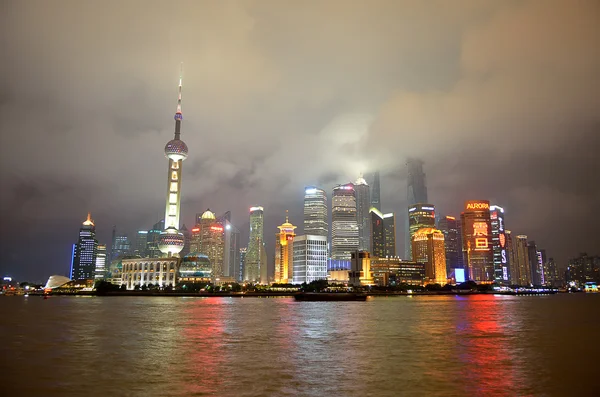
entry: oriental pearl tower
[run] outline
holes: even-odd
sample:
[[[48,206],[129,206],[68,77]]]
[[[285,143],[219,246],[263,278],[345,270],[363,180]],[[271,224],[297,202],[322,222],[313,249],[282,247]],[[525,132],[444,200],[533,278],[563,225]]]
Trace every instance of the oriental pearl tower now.
[[[168,257],[176,256],[177,257],[184,247],[185,237],[179,230],[181,188],[182,162],[187,158],[188,148],[186,144],[180,139],[181,130],[181,123],[183,118],[181,109],[182,91],[182,77],[180,73],[178,93],[178,98],[177,109],[174,117],[175,121],[175,127],[174,138],[167,143],[165,147],[165,155],[169,160],[169,165],[167,181],[167,188],[165,218],[165,230],[161,232],[158,245],[159,250]]]

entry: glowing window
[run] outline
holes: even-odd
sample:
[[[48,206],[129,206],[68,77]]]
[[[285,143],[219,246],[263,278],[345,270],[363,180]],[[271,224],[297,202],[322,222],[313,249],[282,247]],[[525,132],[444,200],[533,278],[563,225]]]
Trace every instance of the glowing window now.
[[[177,192],[178,188],[178,183],[176,182],[171,182],[170,187],[170,191],[173,192]]]
[[[178,161],[174,161],[172,164],[171,168],[174,169],[179,169],[179,163]]]
[[[177,171],[172,171],[171,181],[172,179],[172,181],[176,181],[178,180],[178,176]]]
[[[177,202],[177,194],[175,193],[170,193],[169,198],[169,203],[172,204],[176,204]]]
[[[169,215],[176,215],[177,210],[177,206],[175,205],[170,205],[169,208]]]

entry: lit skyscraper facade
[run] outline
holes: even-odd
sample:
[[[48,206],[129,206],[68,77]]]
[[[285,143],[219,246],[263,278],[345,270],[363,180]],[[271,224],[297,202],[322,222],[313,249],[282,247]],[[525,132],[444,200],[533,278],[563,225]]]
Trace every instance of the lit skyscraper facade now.
[[[241,282],[244,278],[245,272],[245,263],[246,259],[247,249],[246,247],[243,247],[239,249],[239,263],[238,267],[237,280]]]
[[[87,218],[83,223],[80,229],[78,242],[75,248],[74,256],[70,278],[73,280],[93,279],[96,266],[98,243],[95,234],[95,225],[89,212]]]
[[[516,266],[515,266],[517,273],[514,279],[517,285],[526,286],[531,284],[532,280],[530,264],[529,253],[527,237],[526,235],[518,235],[514,241],[514,249],[516,261]]]
[[[240,231],[231,222],[231,214],[229,210],[226,213],[217,219],[217,222],[223,226],[224,230],[224,243],[223,276],[232,277],[236,280],[238,280],[239,274],[239,260],[240,238]]]
[[[117,259],[122,258],[131,254],[131,244],[127,235],[113,235],[113,243],[111,253],[113,260]]]
[[[416,204],[428,202],[428,197],[426,183],[426,177],[423,168],[423,162],[418,159],[408,159],[406,164],[407,176],[407,201],[409,208]],[[411,240],[412,236],[409,231],[409,218],[406,219],[405,236],[405,255],[408,260],[412,257],[411,250],[412,249]],[[434,223],[431,227],[435,227],[435,221]]]
[[[245,281],[254,282],[256,283],[261,282],[261,275],[266,269],[267,264],[265,260],[264,245],[264,210],[262,206],[250,207],[250,230],[249,241],[246,255],[245,255],[244,278]]]
[[[158,247],[161,232],[164,230],[164,220],[160,220],[160,221],[154,224],[151,230],[148,231],[147,238],[147,247],[146,256],[149,258],[157,258],[161,257],[161,253]]]
[[[446,216],[441,218],[438,224],[438,229],[444,234],[446,257],[447,274],[450,278],[454,273],[456,269],[464,269],[464,265],[462,257],[462,237],[460,231],[460,223],[454,216]]]
[[[221,223],[217,221],[215,214],[208,209],[200,216],[199,224],[197,224],[192,230],[190,249],[199,253],[204,254],[208,257],[212,267],[211,274],[214,279],[219,278],[224,275],[223,266],[224,268],[225,242],[225,238],[224,227]]]
[[[412,238],[412,250],[414,261],[426,264],[425,269],[426,281],[429,283],[436,283],[443,286],[447,283],[446,254],[444,240],[444,235],[440,230],[433,228],[423,228],[416,231]]]
[[[182,174],[182,164],[188,155],[188,146],[180,139],[182,118],[183,119],[181,107],[182,91],[182,78],[180,75],[178,91],[178,101],[175,117],[175,129],[174,138],[165,145],[165,155],[169,160],[165,214],[164,223],[165,228],[160,234],[158,246],[159,250],[167,257],[178,256],[185,244],[185,237],[179,230],[180,207]]]
[[[353,184],[349,183],[344,185],[338,185],[333,189],[332,204],[332,232],[331,255],[332,259],[351,259],[351,253],[357,250],[359,245],[359,234],[357,222],[357,210],[355,192]]]
[[[490,207],[493,254],[494,262],[494,278],[497,283],[507,284],[510,283],[510,269],[509,256],[507,250],[504,215],[504,208],[494,205]]]
[[[309,283],[316,280],[327,280],[327,237],[323,236],[304,235],[295,237],[293,248],[293,284]]]
[[[492,237],[489,200],[475,200],[465,202],[465,209],[461,216],[463,243],[463,258],[464,256],[469,279],[476,282],[494,282],[494,269],[492,243]]]
[[[94,278],[97,280],[101,280],[105,278],[106,271],[107,249],[106,244],[97,244],[97,252],[95,266]]]
[[[375,171],[372,175],[371,190],[371,207],[375,208],[379,211],[381,211],[381,203],[380,180],[380,175],[379,171]]]
[[[435,228],[435,208],[432,204],[418,203],[408,207],[408,221],[409,225],[408,230],[408,235],[411,242],[408,249],[409,259],[413,259],[412,252],[412,237],[420,228]]]
[[[319,188],[312,186],[305,187],[304,206],[304,233],[309,235],[328,236],[328,214],[327,197],[325,191]]]
[[[359,240],[358,241],[359,250],[371,252],[370,244],[371,240],[370,219],[369,210],[371,206],[370,193],[369,185],[361,175],[354,183],[354,188],[356,203],[356,214]]]
[[[285,284],[291,282],[293,278],[293,249],[296,226],[292,225],[289,221],[287,214],[286,217],[286,221],[282,225],[278,226],[280,232],[276,234],[275,257],[275,283],[281,283]]]
[[[535,241],[529,241],[528,244],[528,251],[529,263],[531,274],[531,283],[536,286],[540,286],[544,283],[543,272],[543,264],[541,256],[537,248]]]
[[[395,225],[395,218],[393,213],[383,214],[373,206],[370,210],[371,226],[371,238],[372,256],[377,258],[394,257],[396,256]]]

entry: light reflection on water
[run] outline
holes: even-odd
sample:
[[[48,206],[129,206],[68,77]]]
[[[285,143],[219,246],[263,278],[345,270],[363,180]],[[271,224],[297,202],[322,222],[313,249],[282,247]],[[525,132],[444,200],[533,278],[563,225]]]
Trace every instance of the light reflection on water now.
[[[107,297],[103,298],[54,297],[46,300],[35,297],[0,297],[2,316],[0,352],[3,358],[0,368],[5,390],[18,395],[41,393],[47,396],[112,395],[179,396],[210,395],[267,396],[312,396],[335,395],[345,396],[482,395],[577,395],[586,391],[587,382],[593,385],[600,330],[600,297],[580,294],[532,297],[478,296],[435,296],[374,298],[364,302],[296,302],[292,299],[236,298]]]

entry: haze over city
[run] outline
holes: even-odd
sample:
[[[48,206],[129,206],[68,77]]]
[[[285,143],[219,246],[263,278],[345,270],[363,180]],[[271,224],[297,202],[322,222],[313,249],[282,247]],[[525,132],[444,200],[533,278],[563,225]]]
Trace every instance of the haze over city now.
[[[182,186],[182,222],[191,228],[196,214],[208,208],[219,214],[231,210],[233,222],[248,239],[248,208],[259,204],[265,208],[265,241],[271,254],[276,234],[288,208],[291,221],[301,227],[303,191],[306,185],[320,185],[330,196],[333,185],[356,180],[360,172],[381,171],[382,210],[397,213],[397,253],[404,253],[404,218],[407,211],[405,161],[410,156],[424,160],[429,198],[440,214],[459,216],[466,199],[486,199],[505,208],[507,229],[530,236],[564,267],[568,258],[586,251],[597,255],[600,193],[598,151],[600,147],[600,49],[600,4],[595,1],[465,1],[420,3],[396,1],[353,2],[341,1],[287,3],[276,1],[202,2],[134,2],[17,1],[4,3],[0,19],[0,46],[4,61],[0,66],[0,181],[3,187],[0,197],[0,272],[21,279],[45,280],[51,274],[66,274],[80,225],[91,210],[100,242],[109,243],[112,224],[125,234],[148,228],[164,216],[166,158],[162,148],[172,136],[179,63],[184,62],[182,137],[189,147]]]

